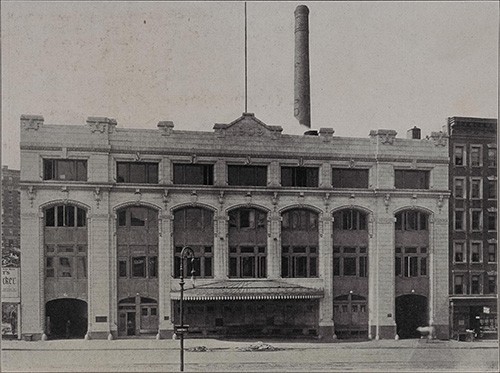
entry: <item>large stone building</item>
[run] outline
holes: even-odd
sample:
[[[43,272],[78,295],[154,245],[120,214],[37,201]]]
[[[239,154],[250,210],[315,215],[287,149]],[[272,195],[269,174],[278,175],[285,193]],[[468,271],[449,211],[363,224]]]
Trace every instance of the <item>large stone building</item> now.
[[[186,279],[185,320],[192,335],[295,336],[393,338],[413,337],[419,325],[434,324],[439,338],[449,337],[448,268],[448,139],[441,131],[421,140],[418,129],[410,130],[411,138],[397,138],[394,130],[372,130],[367,138],[340,138],[329,127],[303,136],[282,134],[282,127],[267,125],[248,112],[229,124],[215,124],[212,132],[177,131],[172,122],[159,122],[157,130],[120,129],[114,119],[90,117],[85,125],[46,125],[42,116],[21,116],[21,240],[24,253],[22,271],[22,332],[38,338],[64,336],[107,338],[150,333],[160,338],[170,337],[178,320],[180,251],[187,245],[195,251],[196,259],[185,264],[187,278],[194,268],[194,280]]]
[[[453,117],[448,119],[448,132],[450,140],[450,186],[452,193],[450,200],[450,304],[452,317],[450,321],[452,332],[457,338],[468,329],[473,330],[478,337],[493,338],[498,337],[497,302],[497,170],[497,119]]]

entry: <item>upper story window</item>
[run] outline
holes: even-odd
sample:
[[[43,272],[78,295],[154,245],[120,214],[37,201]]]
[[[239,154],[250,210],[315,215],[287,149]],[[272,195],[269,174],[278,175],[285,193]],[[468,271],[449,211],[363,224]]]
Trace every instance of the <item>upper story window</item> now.
[[[174,164],[174,184],[199,185],[213,185],[214,180],[213,175],[214,174],[213,165],[209,164]]]
[[[336,168],[332,168],[332,182],[333,188],[368,188],[369,184],[369,169],[354,169]]]
[[[419,248],[415,247],[396,247],[395,266],[395,276],[412,277],[427,276],[427,247],[421,247]]]
[[[319,169],[311,167],[281,167],[281,185],[285,187],[318,187],[318,181]]]
[[[497,199],[497,180],[488,180],[488,199]]]
[[[282,230],[288,230],[295,231],[299,230],[308,231],[318,231],[318,214],[312,211],[304,209],[295,209],[288,211],[284,212],[282,216]]]
[[[479,242],[471,242],[470,247],[470,262],[473,263],[481,263],[482,261],[482,242],[478,241]]]
[[[44,171],[43,176],[44,180],[53,180],[76,181],[87,181],[87,160],[59,159],[43,159],[44,167]]]
[[[454,150],[454,164],[458,166],[464,166],[465,164],[465,146],[461,145],[455,145]]]
[[[364,212],[354,209],[346,209],[339,211],[334,214],[334,229],[345,230],[367,230],[367,223],[366,215]]]
[[[454,248],[453,261],[456,263],[461,263],[465,262],[465,256],[466,258],[465,251],[465,242],[454,242]]]
[[[464,279],[464,275],[455,275],[454,278],[454,294],[464,294],[465,292]]]
[[[241,208],[242,209],[231,210],[229,213],[229,227],[239,229],[252,229],[261,228],[266,226],[267,214],[264,212],[256,209],[250,208],[249,209]]]
[[[50,227],[82,227],[86,226],[86,211],[80,208],[73,205],[60,205],[49,208],[45,210],[45,226]]]
[[[415,230],[428,230],[428,218],[427,214],[417,211],[407,211],[401,212],[396,215],[395,229],[398,230],[414,231]]]
[[[213,253],[212,246],[190,246],[194,253],[194,260],[190,258],[184,258],[183,272],[183,277],[189,277],[192,275],[196,277],[208,278],[213,276],[212,270],[213,264]],[[180,270],[182,246],[175,247],[174,264],[174,277],[176,278],[180,277]]]
[[[138,162],[117,162],[117,183],[141,183],[158,184],[158,163]]]
[[[462,199],[466,197],[465,194],[465,178],[455,178],[454,181],[454,198],[458,199]]]
[[[398,189],[429,189],[429,171],[417,170],[395,170],[395,187]]]
[[[490,147],[492,148],[488,148],[488,166],[491,167],[496,167],[497,165],[497,150],[498,149]]]
[[[334,260],[333,276],[345,276],[368,277],[368,256],[366,247],[344,247],[334,246],[333,250]]]
[[[496,263],[497,253],[497,247],[496,243],[489,243],[488,246],[488,263]]]
[[[470,198],[473,199],[481,199],[482,197],[482,179],[480,178],[471,178],[470,183]]]
[[[243,186],[267,186],[267,166],[237,165],[228,165],[228,185]]]
[[[471,167],[478,167],[482,166],[482,158],[481,153],[482,147],[479,145],[471,145],[470,148],[470,163]]]
[[[318,277],[318,256],[317,247],[311,246],[282,246],[282,255],[281,274],[283,278],[297,278]]]

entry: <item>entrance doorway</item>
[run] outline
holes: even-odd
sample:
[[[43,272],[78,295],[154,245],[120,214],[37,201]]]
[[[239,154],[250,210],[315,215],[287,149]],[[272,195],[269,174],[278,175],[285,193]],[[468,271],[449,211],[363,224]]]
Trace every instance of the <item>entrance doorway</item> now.
[[[127,326],[126,328],[127,332],[127,336],[132,336],[136,334],[136,321],[135,323],[136,313],[134,312],[127,312]]]
[[[88,326],[87,311],[87,302],[77,299],[56,299],[46,303],[46,332],[49,337],[54,339],[75,338],[84,338]]]
[[[403,339],[414,338],[420,338],[420,333],[416,330],[420,326],[428,326],[427,307],[427,298],[424,296],[410,294],[412,295],[403,295],[396,298],[396,315],[397,333],[399,337]]]

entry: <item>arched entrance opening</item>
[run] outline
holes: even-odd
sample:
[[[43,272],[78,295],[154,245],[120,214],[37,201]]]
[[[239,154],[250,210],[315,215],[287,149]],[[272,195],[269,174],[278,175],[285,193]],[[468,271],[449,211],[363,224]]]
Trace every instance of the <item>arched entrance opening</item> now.
[[[396,298],[396,317],[397,333],[399,337],[403,339],[414,338],[420,338],[420,333],[416,330],[420,326],[428,326],[428,301],[426,297],[421,295],[409,294],[411,295],[401,295]]]
[[[55,299],[46,303],[46,332],[49,337],[54,339],[75,338],[83,338],[87,331],[88,321],[87,306],[87,302],[77,299]]]

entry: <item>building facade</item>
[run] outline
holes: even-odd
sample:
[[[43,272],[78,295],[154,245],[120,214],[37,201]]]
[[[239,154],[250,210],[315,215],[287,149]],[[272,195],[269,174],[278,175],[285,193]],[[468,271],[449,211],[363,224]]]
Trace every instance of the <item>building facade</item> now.
[[[498,338],[497,299],[497,134],[497,119],[452,117],[448,121],[448,131],[450,142],[450,186],[452,193],[450,200],[450,307],[452,316],[450,319],[453,336],[457,338],[468,329],[474,331],[478,338]]]
[[[2,259],[2,338],[10,338],[18,335],[19,295],[15,290],[18,290],[13,282],[19,281],[18,277],[20,262],[20,194],[19,189],[20,171],[11,169],[6,166],[2,166],[1,174],[2,188],[1,204],[2,208],[1,222],[2,226],[1,233]]]
[[[196,259],[185,261],[185,318],[191,336],[316,336],[320,338],[397,338],[414,337],[418,326],[433,324],[440,339],[449,337],[448,268],[448,139],[442,132],[433,132],[429,138],[397,138],[394,130],[372,130],[368,138],[334,138],[332,128],[322,128],[316,134],[300,136],[283,134],[280,126],[267,125],[248,112],[229,124],[215,124],[212,132],[176,131],[172,122],[160,122],[155,130],[120,129],[114,119],[91,117],[81,126],[46,125],[42,116],[21,116],[21,240],[25,252],[22,269],[23,334],[32,334],[34,338],[61,337],[111,338],[149,334],[162,338],[170,337],[179,318],[180,252],[186,245],[193,249]]]

